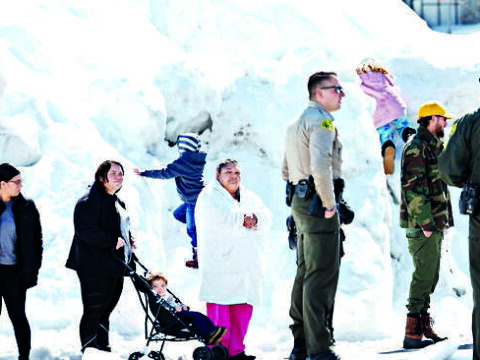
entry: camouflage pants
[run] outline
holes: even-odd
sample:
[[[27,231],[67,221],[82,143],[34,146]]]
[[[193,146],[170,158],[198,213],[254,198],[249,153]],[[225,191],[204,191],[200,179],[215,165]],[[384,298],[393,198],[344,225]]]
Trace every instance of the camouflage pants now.
[[[329,330],[330,312],[332,311],[338,282],[340,261],[339,256],[339,224],[338,213],[329,219],[314,217],[308,214],[309,201],[302,201],[295,195],[293,199],[291,208],[297,227],[298,234],[297,257],[297,271],[291,295],[291,302],[290,315],[293,321],[291,328],[296,347],[304,347],[308,355],[328,351],[331,344],[331,335]]]
[[[473,360],[480,360],[480,264],[479,260],[480,256],[480,214],[470,218],[469,241],[469,249],[470,271],[471,280],[473,291],[473,301],[474,303],[472,317],[472,328],[474,349],[473,350]]]
[[[441,253],[441,245],[443,237],[443,232],[438,230],[433,232],[429,238],[425,237],[422,230],[418,229],[406,229],[409,251],[413,259],[414,269],[410,286],[409,298],[407,304],[407,308],[410,313],[427,313],[430,306],[430,295],[433,294],[439,278],[440,261]]]

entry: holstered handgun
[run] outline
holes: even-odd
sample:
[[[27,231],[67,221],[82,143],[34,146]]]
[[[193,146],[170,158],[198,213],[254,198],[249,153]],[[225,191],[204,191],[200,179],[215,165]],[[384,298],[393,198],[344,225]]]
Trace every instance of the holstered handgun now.
[[[295,191],[295,185],[293,185],[293,183],[289,181],[287,181],[286,186],[286,204],[289,208],[291,205],[292,201]]]

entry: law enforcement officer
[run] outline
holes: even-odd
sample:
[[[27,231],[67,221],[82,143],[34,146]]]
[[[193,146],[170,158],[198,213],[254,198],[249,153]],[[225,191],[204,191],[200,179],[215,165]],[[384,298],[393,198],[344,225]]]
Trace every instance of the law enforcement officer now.
[[[444,130],[447,119],[451,118],[440,104],[433,102],[424,103],[419,109],[417,120],[419,125],[417,134],[409,139],[403,150],[401,164],[401,193],[400,226],[405,228],[409,251],[412,257],[414,266],[407,305],[408,311],[403,348],[420,348],[445,339],[437,335],[432,329],[430,316],[428,311],[430,306],[430,296],[434,291],[439,278],[441,247],[444,230],[453,225],[453,219],[449,193],[446,185],[440,178],[438,174],[438,156],[443,149]],[[424,335],[428,340],[422,340]]]
[[[300,117],[287,128],[285,153],[282,174],[284,179],[296,188],[292,193],[291,206],[293,216],[297,225],[298,236],[297,261],[297,272],[292,290],[290,315],[294,323],[290,326],[294,339],[294,347],[290,355],[289,360],[334,360],[339,358],[330,348],[332,341],[328,322],[333,308],[339,273],[339,218],[335,209],[334,180],[341,177],[341,145],[331,112],[338,110],[345,95],[334,72],[317,72],[310,76],[308,86],[310,102]]]
[[[445,149],[439,157],[439,170],[441,178],[447,183],[459,187],[464,187],[461,197],[461,208],[463,207],[464,212],[470,215],[469,238],[469,248],[470,270],[474,304],[472,318],[473,348],[473,360],[480,360],[480,265],[479,261],[480,255],[480,213],[478,209],[480,176],[480,108],[474,112],[465,115],[456,121],[453,126],[450,138]]]

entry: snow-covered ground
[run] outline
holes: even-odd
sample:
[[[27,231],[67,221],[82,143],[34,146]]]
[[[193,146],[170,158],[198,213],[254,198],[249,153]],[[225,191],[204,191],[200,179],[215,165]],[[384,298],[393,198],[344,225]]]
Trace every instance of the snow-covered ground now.
[[[354,223],[345,228],[347,236],[336,305],[335,321],[336,351],[346,359],[394,358],[376,353],[399,347],[403,338],[406,299],[412,266],[403,232],[398,225],[398,210],[387,189],[387,180],[397,194],[399,189],[398,155],[396,173],[387,179],[383,173],[377,136],[371,118],[375,103],[360,90],[354,66],[368,56],[388,64],[408,103],[408,116],[414,121],[419,104],[432,99],[443,103],[449,112],[460,115],[479,106],[479,28],[456,27],[453,35],[433,31],[399,0],[342,1],[244,0],[196,0],[188,1],[146,0],[31,0],[0,3],[0,162],[8,161],[21,168],[25,183],[23,194],[34,199],[41,213],[44,236],[44,259],[38,286],[28,292],[27,308],[32,329],[33,359],[79,359],[78,323],[82,312],[77,276],[64,266],[73,233],[72,214],[75,203],[92,180],[98,163],[112,157],[126,166],[126,178],[120,196],[125,199],[133,221],[139,257],[150,270],[162,270],[168,275],[172,289],[195,310],[204,311],[204,304],[198,301],[198,273],[182,265],[191,252],[184,227],[173,219],[172,211],[179,203],[173,181],[147,180],[134,176],[133,167],[155,168],[178,157],[176,149],[168,146],[178,132],[207,130],[201,135],[208,153],[205,177],[212,181],[215,161],[227,156],[239,159],[243,172],[242,183],[259,194],[274,214],[274,226],[264,241],[262,305],[257,307],[246,339],[247,351],[261,359],[281,359],[287,357],[292,345],[288,313],[290,291],[295,271],[295,254],[288,249],[284,220],[289,212],[284,203],[284,184],[280,175],[285,127],[307,104],[306,82],[311,73],[321,70],[336,70],[347,94],[342,109],[334,114],[344,145],[345,197],[357,213]],[[468,270],[467,218],[459,216],[455,205],[456,226],[448,232],[444,244],[440,281],[433,298],[432,312],[438,333],[449,336],[453,344],[471,343],[470,321],[472,304]],[[132,286],[127,283],[120,303],[112,316],[111,341],[115,355],[125,360],[129,353],[143,348],[143,314]],[[16,346],[9,320],[4,313],[0,318],[0,360],[15,360]],[[167,344],[166,359],[190,359],[193,348],[200,343]],[[471,359],[471,350],[458,350],[451,359]],[[446,353],[422,353],[422,359],[444,359]],[[452,188],[453,199],[456,204],[460,191]],[[396,358],[420,358],[412,352]]]

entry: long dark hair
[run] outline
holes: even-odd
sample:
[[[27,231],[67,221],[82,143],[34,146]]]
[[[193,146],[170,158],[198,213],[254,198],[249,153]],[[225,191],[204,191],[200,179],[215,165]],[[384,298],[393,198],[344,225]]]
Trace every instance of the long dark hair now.
[[[124,169],[121,163],[118,162],[113,160],[104,160],[98,167],[95,173],[95,182],[103,183],[104,181],[108,181],[108,177],[107,175],[113,164],[117,165],[121,168],[123,175],[124,173]]]

